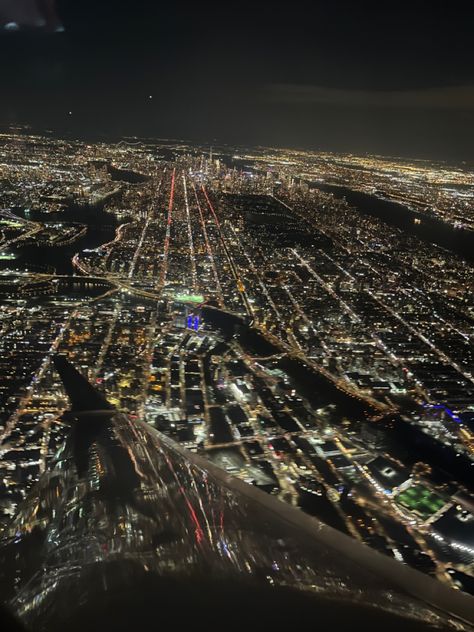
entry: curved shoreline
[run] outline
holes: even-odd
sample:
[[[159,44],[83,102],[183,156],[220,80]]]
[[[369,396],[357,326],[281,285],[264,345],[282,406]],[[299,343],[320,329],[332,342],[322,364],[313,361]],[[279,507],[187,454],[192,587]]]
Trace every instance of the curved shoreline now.
[[[378,197],[374,195],[359,191],[340,185],[321,183],[310,181],[309,186],[334,195],[338,198],[345,198],[348,203],[358,211],[364,214],[376,217],[426,242],[435,244],[469,261],[474,263],[474,231],[454,227],[439,219],[414,210],[407,206],[397,202]]]

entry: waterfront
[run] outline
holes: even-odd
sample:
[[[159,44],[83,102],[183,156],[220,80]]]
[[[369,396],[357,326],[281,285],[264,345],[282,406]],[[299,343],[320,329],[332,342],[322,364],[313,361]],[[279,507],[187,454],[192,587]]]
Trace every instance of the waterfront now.
[[[338,198],[343,198],[352,206],[361,212],[379,218],[388,223],[399,228],[408,234],[415,236],[428,242],[434,243],[470,261],[474,261],[474,231],[454,227],[436,218],[416,211],[400,203],[381,198],[377,196],[338,185],[311,182],[310,186],[332,194]]]
[[[101,209],[75,207],[54,213],[16,211],[16,214],[24,219],[40,222],[78,222],[88,225],[86,234],[67,246],[62,246],[20,245],[14,249],[15,259],[14,267],[21,270],[38,269],[38,266],[54,270],[56,274],[71,274],[76,273],[72,264],[72,257],[78,252],[88,249],[93,249],[114,239],[117,222],[114,216]]]

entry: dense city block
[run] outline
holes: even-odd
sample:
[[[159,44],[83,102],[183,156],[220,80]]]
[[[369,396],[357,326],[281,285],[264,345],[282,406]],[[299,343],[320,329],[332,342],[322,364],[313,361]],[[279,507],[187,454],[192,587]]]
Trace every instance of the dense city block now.
[[[121,411],[146,421],[164,434],[223,469],[383,553],[474,595],[474,309],[472,247],[474,243],[474,172],[437,163],[382,158],[223,146],[207,147],[180,142],[128,138],[114,143],[61,140],[16,129],[0,135],[0,520],[5,524],[53,457],[68,430],[64,389],[53,367],[53,356],[63,353]]]

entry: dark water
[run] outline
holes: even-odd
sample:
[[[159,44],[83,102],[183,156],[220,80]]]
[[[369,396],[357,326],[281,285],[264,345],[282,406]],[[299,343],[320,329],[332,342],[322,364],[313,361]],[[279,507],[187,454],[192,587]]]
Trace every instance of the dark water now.
[[[52,222],[56,221],[69,222],[77,222],[87,225],[87,233],[82,237],[68,246],[59,247],[37,246],[24,246],[15,249],[16,259],[13,263],[16,268],[26,270],[29,266],[33,269],[39,269],[43,267],[53,268],[57,274],[73,274],[74,270],[71,260],[74,255],[84,249],[93,249],[114,239],[117,223],[114,216],[102,210],[90,207],[80,208],[74,207],[58,213],[51,214],[34,211],[27,213],[21,210],[15,210],[16,214],[26,219],[37,221]]]
[[[150,176],[131,170],[125,169],[119,169],[109,164],[107,167],[108,172],[111,176],[114,181],[126,182],[134,184],[142,183],[150,180]]]
[[[434,243],[470,261],[474,261],[474,231],[456,229],[442,221],[417,212],[399,203],[384,200],[373,195],[360,192],[341,186],[315,183],[309,183],[313,187],[333,194],[339,198],[345,198],[349,204],[364,214],[371,215],[399,228],[408,233],[430,243]],[[415,224],[414,219],[421,219],[421,224]]]
[[[376,423],[384,432],[390,448],[390,453],[400,460],[409,467],[420,460],[430,464],[432,471],[432,477],[436,482],[444,484],[454,480],[461,482],[469,491],[474,492],[474,463],[465,455],[458,455],[452,446],[447,446],[425,433],[419,428],[397,416],[391,418],[389,417]]]
[[[354,420],[364,419],[368,416],[373,415],[377,412],[368,402],[357,398],[344,391],[340,390],[336,385],[323,375],[315,371],[309,366],[298,359],[285,356],[278,361],[278,367],[285,372],[293,382],[297,390],[301,394],[316,408],[324,407],[331,404],[335,406],[334,421],[340,420],[344,417]]]

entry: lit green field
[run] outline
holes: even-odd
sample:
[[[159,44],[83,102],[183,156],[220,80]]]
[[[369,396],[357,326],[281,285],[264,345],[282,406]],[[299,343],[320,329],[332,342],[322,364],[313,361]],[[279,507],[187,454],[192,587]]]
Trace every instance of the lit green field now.
[[[176,302],[181,302],[188,303],[186,302],[195,303],[202,303],[204,300],[204,296],[202,295],[180,294],[176,294],[174,298]]]
[[[419,515],[424,519],[427,519],[441,509],[445,503],[444,499],[421,485],[413,485],[398,495],[397,500],[400,504]]]

